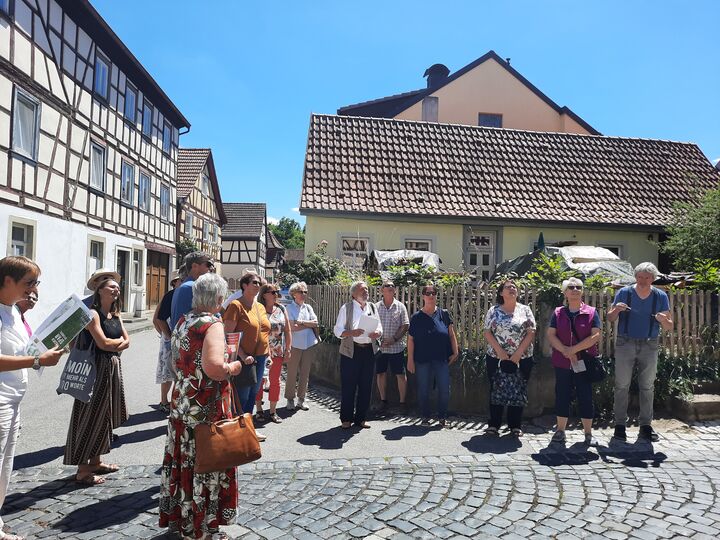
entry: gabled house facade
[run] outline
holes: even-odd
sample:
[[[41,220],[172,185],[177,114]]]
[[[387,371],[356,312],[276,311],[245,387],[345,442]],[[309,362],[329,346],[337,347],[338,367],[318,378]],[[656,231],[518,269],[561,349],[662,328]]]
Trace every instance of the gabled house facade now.
[[[557,243],[604,246],[634,264],[644,261],[658,262],[657,242],[671,216],[673,201],[692,201],[695,193],[720,185],[720,173],[694,144],[668,141],[540,132],[388,119],[315,114],[311,116],[299,212],[306,217],[306,253],[325,240],[328,252],[350,264],[360,264],[371,249],[428,249],[441,255],[443,269],[473,271],[479,279],[488,278],[497,263],[532,251],[542,231],[546,245]]]
[[[223,275],[233,287],[233,280],[239,279],[247,269],[252,269],[260,275],[264,277],[266,266],[267,227],[266,208],[265,203],[223,203],[224,210],[227,217],[227,222],[222,229],[222,251],[221,260],[223,267]]]
[[[218,264],[218,272],[222,272],[219,266],[221,255],[221,228],[228,222],[222,202],[211,149],[200,149],[180,148],[178,156],[177,195],[178,201],[177,241],[185,239],[194,241],[199,249],[210,254]]]
[[[388,118],[539,131],[575,133],[599,135],[600,133],[567,107],[558,105],[511,66],[510,59],[504,59],[492,50],[451,75],[448,68],[441,64],[434,64],[426,70],[427,86],[421,89],[343,107],[337,110],[338,115]]]
[[[0,197],[0,249],[0,255],[19,254],[33,258],[41,266],[46,284],[40,291],[40,302],[31,315],[38,320],[71,292],[84,295],[87,277],[100,266],[115,269],[121,274],[124,311],[133,313],[152,307],[157,298],[147,292],[161,288],[161,274],[166,276],[173,268],[176,219],[176,171],[179,134],[191,126],[188,121],[87,0],[14,0],[0,3]]]

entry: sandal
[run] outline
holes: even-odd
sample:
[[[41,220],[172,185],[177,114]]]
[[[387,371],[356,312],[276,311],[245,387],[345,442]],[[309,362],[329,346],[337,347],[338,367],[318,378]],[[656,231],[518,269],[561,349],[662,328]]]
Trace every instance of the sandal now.
[[[277,424],[282,423],[282,419],[275,413],[273,413],[269,416],[269,420],[272,422]]]
[[[523,433],[521,429],[519,428],[514,428],[512,429],[511,430],[511,434],[516,437],[522,437],[523,435]]]
[[[82,475],[76,474],[75,478],[75,482],[82,485],[87,486],[95,486],[103,484],[105,480],[102,476],[98,476],[92,473],[88,473]]]
[[[102,475],[111,473],[118,472],[120,469],[119,465],[115,464],[108,464],[100,463],[93,469],[92,473]]]

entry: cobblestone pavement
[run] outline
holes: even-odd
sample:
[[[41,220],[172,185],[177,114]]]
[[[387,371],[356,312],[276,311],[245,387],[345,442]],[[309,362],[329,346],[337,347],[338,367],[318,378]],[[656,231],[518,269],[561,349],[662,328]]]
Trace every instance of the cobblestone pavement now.
[[[711,538],[720,534],[720,427],[709,425],[666,437],[658,444],[633,444],[587,449],[576,443],[566,448],[549,445],[549,435],[528,435],[522,443],[538,450],[527,455],[513,452],[519,442],[507,436],[491,440],[477,433],[466,442],[478,447],[475,455],[260,462],[240,468],[241,502],[238,523],[226,531],[234,538],[373,538],[429,538],[544,537],[665,538],[678,537]],[[5,521],[13,531],[31,538],[169,538],[157,526],[158,466],[131,466],[108,478],[105,485],[83,489],[72,481],[72,467],[32,467],[17,472],[3,510]]]
[[[300,438],[310,439],[307,456],[327,455],[330,459],[264,460],[239,468],[240,503],[238,523],[225,530],[233,538],[329,538],[522,538],[526,537],[669,538],[673,537],[718,538],[720,527],[720,421],[687,426],[678,422],[659,423],[662,436],[660,443],[610,443],[611,430],[596,430],[601,446],[589,449],[580,444],[580,432],[568,432],[568,445],[550,444],[551,432],[543,420],[527,425],[524,438],[484,436],[482,419],[456,419],[449,430],[421,427],[415,417],[391,413],[373,429],[357,433],[317,425],[321,421],[335,425],[336,394],[316,389],[311,393],[313,412],[301,413],[323,430]],[[15,472],[2,514],[9,529],[28,538],[172,538],[157,526],[157,499],[159,492],[159,465],[124,466],[119,473],[108,475],[105,485],[87,488],[73,482],[74,467],[35,465]],[[379,444],[380,439],[392,443],[388,457],[335,459],[344,443]],[[452,440],[457,455],[432,455],[428,440]],[[288,439],[280,442],[279,434],[292,428],[290,419],[272,433],[266,445],[289,444]],[[282,448],[266,446],[268,456],[282,456]],[[367,455],[379,455],[375,448],[368,448]]]

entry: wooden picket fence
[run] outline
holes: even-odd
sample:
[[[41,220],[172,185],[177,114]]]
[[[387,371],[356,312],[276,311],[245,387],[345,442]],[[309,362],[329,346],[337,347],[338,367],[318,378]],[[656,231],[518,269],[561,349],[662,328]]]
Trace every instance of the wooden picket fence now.
[[[720,309],[716,298],[713,304],[711,292],[682,290],[669,292],[670,309],[675,323],[672,331],[661,333],[661,345],[674,355],[695,357],[700,353],[702,333],[709,327],[714,326],[717,330]],[[495,289],[484,285],[477,287],[457,286],[438,290],[437,305],[448,310],[454,323],[460,348],[481,351],[486,347],[483,335],[483,326],[485,315],[490,307],[495,304]],[[333,328],[340,307],[351,297],[347,286],[310,285],[308,302],[313,306],[322,327]],[[585,291],[585,301],[598,309],[603,326],[603,338],[600,344],[601,354],[613,356],[616,323],[610,323],[605,315],[613,300],[613,295],[607,292]],[[550,309],[538,312],[535,292],[531,290],[520,290],[519,301],[530,306],[536,316],[539,331],[544,332],[549,321]],[[396,297],[407,306],[409,314],[416,312],[422,305],[420,286],[398,288]],[[375,302],[381,299],[380,287],[370,287],[370,300]]]

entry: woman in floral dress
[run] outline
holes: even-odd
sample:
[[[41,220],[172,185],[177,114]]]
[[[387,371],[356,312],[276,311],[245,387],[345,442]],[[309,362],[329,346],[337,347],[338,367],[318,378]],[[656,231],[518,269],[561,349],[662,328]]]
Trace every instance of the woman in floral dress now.
[[[484,325],[484,335],[488,344],[486,358],[487,373],[492,387],[497,371],[512,373],[520,372],[519,383],[525,386],[525,397],[527,384],[533,365],[533,344],[536,328],[536,323],[530,307],[517,301],[518,291],[517,283],[511,279],[503,279],[499,282],[496,294],[496,304],[489,309],[486,315]],[[486,432],[491,435],[497,435],[502,422],[503,409],[507,406],[507,422],[512,434],[516,436],[522,436],[521,424],[524,405],[518,405],[514,402],[494,402],[491,390],[489,427]]]
[[[194,427],[201,423],[214,422],[231,416],[229,376],[239,374],[241,367],[240,361],[228,362],[222,321],[213,314],[219,311],[227,290],[227,283],[213,272],[198,278],[193,285],[193,310],[180,319],[172,335],[172,355],[177,369],[168,425],[168,431],[161,475],[160,514],[159,525],[179,533],[183,538],[208,538],[219,531],[219,526],[233,523],[236,515],[237,497],[236,469],[232,468],[221,472],[198,474],[194,473],[195,457]]]

